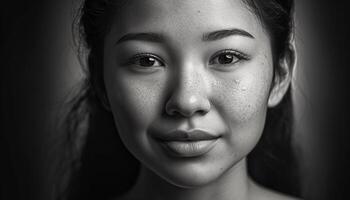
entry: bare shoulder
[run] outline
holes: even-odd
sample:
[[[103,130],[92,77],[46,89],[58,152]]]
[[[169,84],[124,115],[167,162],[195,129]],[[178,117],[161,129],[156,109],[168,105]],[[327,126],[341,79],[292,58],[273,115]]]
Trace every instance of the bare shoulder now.
[[[250,199],[259,200],[302,200],[299,198],[291,196],[275,191],[254,183],[252,186],[253,191],[252,194],[252,198]]]

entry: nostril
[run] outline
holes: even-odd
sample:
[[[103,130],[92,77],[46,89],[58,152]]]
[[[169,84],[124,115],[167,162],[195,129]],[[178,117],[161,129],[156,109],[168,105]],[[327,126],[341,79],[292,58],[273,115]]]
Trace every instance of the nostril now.
[[[166,113],[170,116],[175,117],[184,117],[184,116],[186,117],[191,114],[182,113],[184,112],[180,112],[177,110],[173,109],[169,111]]]
[[[175,116],[190,117],[194,115],[204,115],[209,112],[211,106],[208,100],[203,98],[199,99],[195,97],[191,97],[186,100],[184,99],[176,99],[178,100],[171,99],[168,101],[165,107],[166,113],[171,116]]]
[[[189,115],[187,114],[183,111],[184,110],[180,108],[173,104],[167,103],[166,108],[166,112],[169,116],[180,117],[178,116]]]

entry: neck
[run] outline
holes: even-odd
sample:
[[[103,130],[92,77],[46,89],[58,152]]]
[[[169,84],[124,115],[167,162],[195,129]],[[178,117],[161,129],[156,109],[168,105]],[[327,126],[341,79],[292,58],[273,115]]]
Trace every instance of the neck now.
[[[241,161],[222,174],[219,178],[205,185],[192,188],[183,188],[172,184],[157,175],[153,172],[142,166],[140,174],[135,185],[128,194],[126,199],[144,199],[161,200],[165,199],[170,200],[213,200],[211,199],[220,200],[244,200],[248,199],[249,182],[250,182],[249,178],[247,174],[246,160],[242,159]]]

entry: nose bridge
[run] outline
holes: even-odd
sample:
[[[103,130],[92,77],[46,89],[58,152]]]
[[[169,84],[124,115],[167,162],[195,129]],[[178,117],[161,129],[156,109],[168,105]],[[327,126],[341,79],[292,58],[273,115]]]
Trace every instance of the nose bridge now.
[[[181,97],[184,98],[189,98],[190,96],[194,96],[201,95],[199,96],[205,95],[205,91],[206,89],[205,85],[204,75],[199,68],[199,66],[196,67],[194,63],[189,63],[184,66],[181,70],[177,78],[178,78],[178,84],[176,90],[177,95],[183,96]]]
[[[210,103],[208,97],[208,81],[205,75],[204,69],[199,65],[192,62],[183,63],[178,69],[178,72],[174,78],[176,79],[172,92],[166,106],[167,113],[171,115],[176,114],[180,114],[187,117],[197,113],[203,114],[208,112],[210,108]]]

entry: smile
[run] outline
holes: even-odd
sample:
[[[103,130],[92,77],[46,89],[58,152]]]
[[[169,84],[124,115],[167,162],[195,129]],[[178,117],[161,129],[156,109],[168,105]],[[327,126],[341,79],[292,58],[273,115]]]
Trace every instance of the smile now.
[[[205,131],[196,129],[190,131],[186,131],[176,130],[164,135],[158,135],[158,140],[165,151],[171,155],[177,157],[195,157],[203,155],[210,151],[214,147],[217,142],[219,137],[220,137]]]

